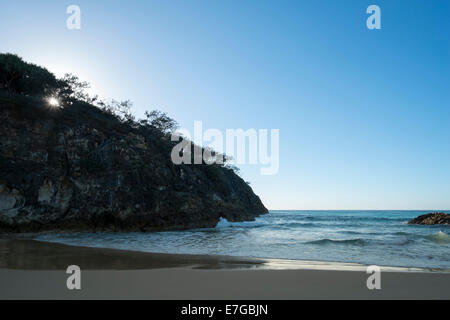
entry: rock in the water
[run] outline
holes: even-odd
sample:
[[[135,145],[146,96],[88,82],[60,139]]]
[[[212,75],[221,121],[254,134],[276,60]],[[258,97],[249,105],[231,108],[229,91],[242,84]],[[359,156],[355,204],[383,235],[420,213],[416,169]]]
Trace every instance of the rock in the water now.
[[[15,232],[48,230],[115,231],[150,231],[210,227],[214,227],[222,216],[230,221],[251,220],[268,211],[245,181],[228,168],[218,165],[176,165],[172,163],[170,153],[175,142],[170,142],[170,137],[158,131],[145,130],[122,123],[109,114],[87,103],[75,103],[63,109],[53,110],[34,103],[0,100],[0,231],[11,231]]]
[[[434,212],[436,213],[432,213],[421,215],[409,221],[408,224],[420,224],[424,225],[445,224],[450,224],[450,214],[439,212]]]

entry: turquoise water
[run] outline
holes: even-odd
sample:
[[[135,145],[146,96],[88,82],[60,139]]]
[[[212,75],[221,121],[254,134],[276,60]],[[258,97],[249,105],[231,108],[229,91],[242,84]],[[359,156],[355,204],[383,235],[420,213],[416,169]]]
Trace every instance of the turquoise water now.
[[[86,233],[64,234],[40,234],[35,239],[77,245],[114,248],[152,252],[226,255],[255,257],[344,262],[371,264],[383,266],[395,266],[450,269],[450,226],[425,226],[407,225],[407,221],[428,211],[271,211],[270,214],[264,215],[252,222],[230,223],[223,218],[215,228],[168,232],[146,233]]]

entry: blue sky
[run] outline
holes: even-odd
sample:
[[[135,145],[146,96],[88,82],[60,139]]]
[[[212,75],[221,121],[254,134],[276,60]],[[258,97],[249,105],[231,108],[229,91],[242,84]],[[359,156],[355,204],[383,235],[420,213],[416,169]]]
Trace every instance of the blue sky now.
[[[276,176],[260,176],[258,166],[242,165],[240,174],[247,180],[269,209],[450,209],[450,8],[450,1],[399,1],[333,1],[99,1],[10,1],[0,0],[0,52],[13,52],[60,75],[70,72],[91,83],[92,91],[105,98],[129,99],[135,102],[135,114],[140,117],[145,110],[157,108],[166,111],[185,128],[192,128],[194,120],[202,120],[205,128],[280,129],[280,170]],[[82,29],[70,31],[66,27],[66,7],[72,4],[79,5],[82,13]],[[366,8],[374,3],[381,8],[381,30],[368,30]]]

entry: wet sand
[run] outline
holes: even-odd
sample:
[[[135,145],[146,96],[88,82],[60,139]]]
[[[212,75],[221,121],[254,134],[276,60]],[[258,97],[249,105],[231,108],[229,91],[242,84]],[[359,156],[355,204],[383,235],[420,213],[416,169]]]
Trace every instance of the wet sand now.
[[[183,267],[220,269],[229,268],[254,268],[263,265],[266,260],[223,256],[195,255],[152,253],[104,248],[98,248],[75,246],[24,239],[0,239],[0,268],[5,269],[48,270],[65,270],[68,265],[77,265],[83,270],[129,270]]]
[[[450,273],[432,272],[425,270],[381,267],[381,290],[369,290],[365,284],[368,277],[365,266],[354,264],[342,264],[281,260],[272,260],[200,255],[182,255],[136,252],[111,249],[79,247],[28,240],[0,239],[0,299],[450,299]],[[66,272],[67,266],[76,264],[81,268],[81,290],[67,290],[66,281],[69,276]]]

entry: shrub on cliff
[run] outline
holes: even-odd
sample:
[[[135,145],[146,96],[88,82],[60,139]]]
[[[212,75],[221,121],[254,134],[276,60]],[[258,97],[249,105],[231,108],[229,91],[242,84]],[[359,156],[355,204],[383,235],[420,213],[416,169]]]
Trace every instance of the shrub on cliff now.
[[[6,53],[8,54],[0,54],[0,89],[8,92],[22,95],[37,96],[44,96],[53,94],[58,89],[58,81],[54,75],[46,69],[31,63],[24,62],[21,58],[14,54]]]
[[[144,119],[140,121],[141,125],[149,125],[154,127],[164,133],[169,133],[175,131],[178,127],[178,123],[173,119],[167,116],[167,114],[158,110],[155,110],[151,111],[146,111],[145,113],[146,119]]]
[[[85,90],[91,87],[88,82],[82,81],[76,76],[72,74],[65,74],[63,78],[58,79],[58,86],[56,94],[57,94],[58,98],[64,102],[82,101],[91,104],[95,102],[98,98],[97,96],[91,97]]]

